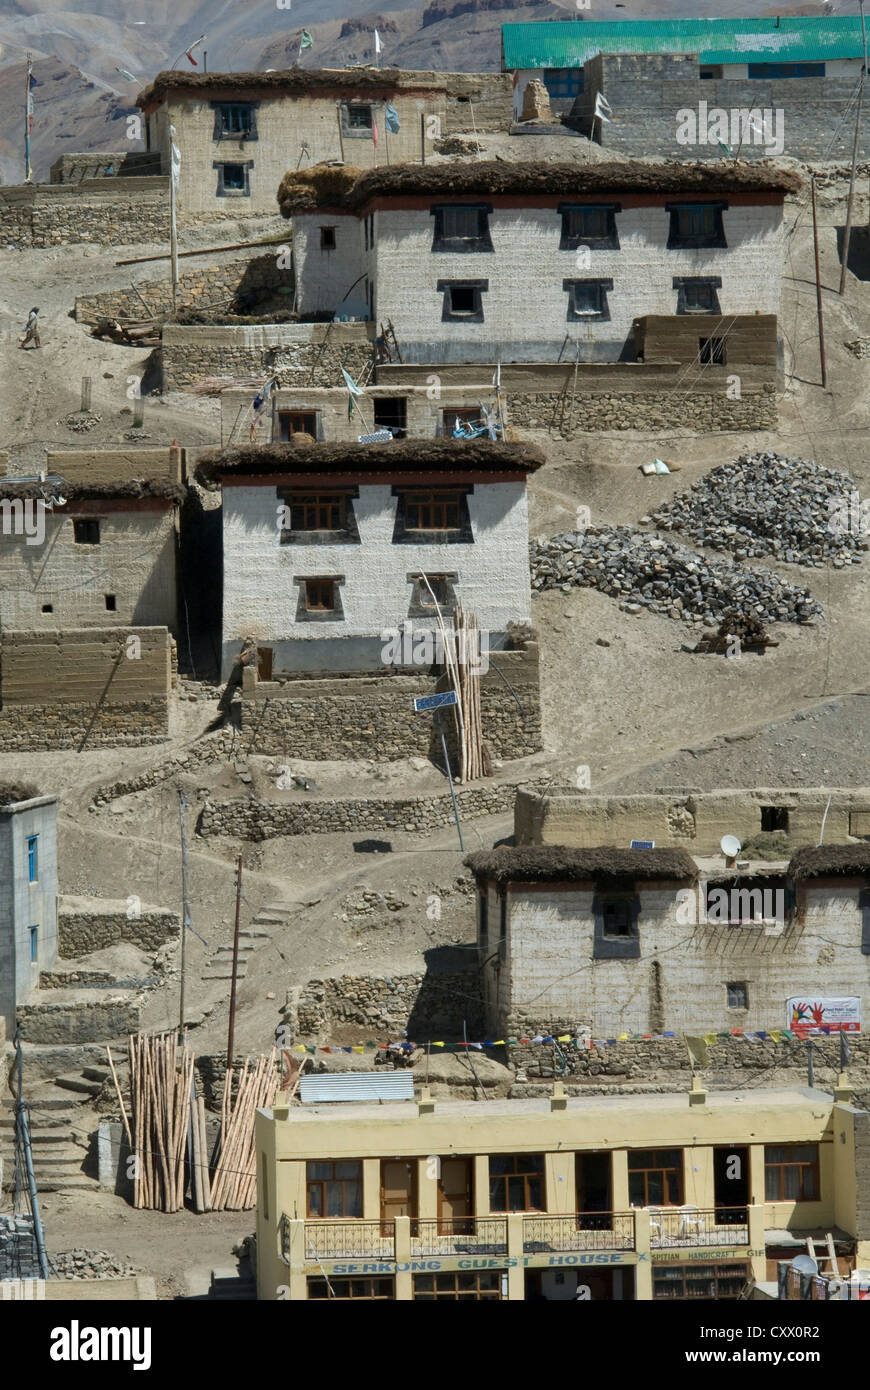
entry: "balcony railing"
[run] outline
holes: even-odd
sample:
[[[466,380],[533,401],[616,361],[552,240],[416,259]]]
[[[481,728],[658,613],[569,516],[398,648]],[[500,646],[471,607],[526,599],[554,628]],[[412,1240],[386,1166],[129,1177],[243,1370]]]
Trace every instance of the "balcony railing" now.
[[[749,1242],[748,1213],[745,1208],[723,1208],[701,1209],[694,1207],[672,1207],[668,1208],[648,1208],[650,1219],[650,1244],[652,1248],[672,1247],[715,1248],[748,1246]]]
[[[559,1215],[536,1214],[525,1216],[523,1224],[523,1248],[524,1254],[573,1251],[611,1251],[635,1249],[635,1213],[611,1213],[597,1212]]]
[[[336,1258],[373,1257],[388,1260],[395,1259],[395,1222],[391,1220],[367,1221],[356,1219],[348,1219],[341,1221],[310,1221],[305,1223],[305,1259],[311,1261]]]
[[[411,1221],[411,1257],[428,1256],[444,1256],[465,1254],[507,1256],[507,1218],[497,1217],[466,1217],[439,1219],[416,1219]]]

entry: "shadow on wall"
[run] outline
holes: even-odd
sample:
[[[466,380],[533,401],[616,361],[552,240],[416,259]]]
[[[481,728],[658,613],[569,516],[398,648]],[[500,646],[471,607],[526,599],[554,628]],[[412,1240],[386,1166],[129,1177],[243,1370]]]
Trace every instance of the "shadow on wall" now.
[[[186,667],[198,678],[219,679],[221,665],[222,577],[222,509],[204,510],[200,497],[191,491],[186,497],[181,514],[179,578],[179,650],[182,667]]]
[[[441,946],[424,951],[425,971],[418,995],[409,1017],[407,1031],[409,1039],[416,1042],[434,1040],[455,1041],[463,1037],[463,1023],[470,1039],[479,1038],[484,1025],[484,1012],[476,943],[469,943],[465,946]]]

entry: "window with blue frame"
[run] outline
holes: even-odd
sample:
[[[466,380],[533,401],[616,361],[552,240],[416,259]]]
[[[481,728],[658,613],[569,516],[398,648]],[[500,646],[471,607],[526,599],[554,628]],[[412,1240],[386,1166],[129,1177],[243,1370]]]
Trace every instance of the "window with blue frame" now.
[[[583,90],[583,68],[550,68],[543,70],[542,79],[550,97],[567,99],[577,97]]]
[[[31,884],[38,880],[38,836],[33,836],[27,838],[28,874],[28,879]]]
[[[30,950],[30,961],[35,964],[38,960],[38,926],[32,926],[29,928]]]
[[[766,79],[820,77],[825,77],[827,65],[823,62],[809,63],[776,63],[748,64],[748,78],[753,79]]]

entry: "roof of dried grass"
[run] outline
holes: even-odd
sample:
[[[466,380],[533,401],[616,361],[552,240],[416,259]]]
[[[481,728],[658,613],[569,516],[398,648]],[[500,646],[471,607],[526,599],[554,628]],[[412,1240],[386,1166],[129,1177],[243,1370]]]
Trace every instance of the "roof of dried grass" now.
[[[496,442],[485,439],[464,441],[407,439],[381,444],[293,442],[210,451],[199,457],[195,473],[195,480],[206,488],[216,488],[224,475],[244,476],[323,473],[381,472],[392,475],[411,474],[415,476],[439,471],[488,470],[524,475],[541,467],[546,460],[543,451],[534,444]]]
[[[195,92],[235,92],[269,90],[303,94],[310,89],[339,87],[372,91],[451,89],[450,74],[428,70],[407,70],[392,68],[359,68],[348,69],[282,69],[271,72],[255,71],[220,73],[197,73],[179,70],[163,70],[137,96],[136,104],[143,108],[163,98],[172,90]],[[497,73],[479,74],[481,81],[492,83]],[[458,74],[464,85],[476,74]]]
[[[501,884],[512,882],[548,882],[593,880],[597,883],[654,880],[695,881],[698,871],[695,862],[684,849],[631,850],[608,847],[574,849],[557,846],[504,847],[488,851],[473,852],[463,860],[478,880],[491,881]]]
[[[870,874],[870,843],[856,843],[845,845],[834,845],[804,848],[796,850],[789,864],[789,875],[796,880],[830,876],[863,877]]]
[[[186,489],[183,485],[164,479],[127,479],[115,482],[95,483],[78,483],[63,481],[60,485],[29,481],[17,481],[13,478],[1,478],[0,483],[0,499],[39,500],[48,491],[57,486],[66,501],[126,498],[137,500],[144,498],[160,498],[181,503],[186,495]]]

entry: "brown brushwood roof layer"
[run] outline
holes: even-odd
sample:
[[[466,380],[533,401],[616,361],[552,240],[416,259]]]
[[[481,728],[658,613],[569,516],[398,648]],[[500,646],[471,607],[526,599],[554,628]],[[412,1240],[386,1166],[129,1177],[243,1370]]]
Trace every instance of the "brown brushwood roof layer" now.
[[[170,90],[197,92],[273,89],[277,92],[304,92],[311,89],[341,86],[350,89],[394,89],[415,90],[450,89],[452,74],[430,70],[407,70],[392,68],[361,68],[348,69],[283,69],[272,72],[252,71],[221,73],[197,73],[179,70],[163,70],[137,96],[136,103],[140,108],[163,99]],[[455,74],[461,84],[467,84],[479,75],[481,82],[492,83],[499,75],[494,73],[475,74]]]
[[[545,164],[490,161],[464,164],[447,162],[434,165],[396,165],[363,172],[354,167],[321,164],[305,169],[287,171],[278,189],[278,201],[284,217],[326,206],[341,206],[355,211],[376,197],[431,196],[480,194],[575,196],[606,192],[667,194],[761,192],[797,192],[803,184],[798,174],[766,162],[645,163],[638,161],[587,164]]]
[[[501,884],[513,882],[549,882],[593,880],[696,880],[698,870],[695,862],[684,849],[631,850],[606,847],[574,849],[557,846],[524,846],[474,852],[463,860],[478,880],[491,881]]]
[[[196,481],[206,487],[215,487],[223,475],[250,476],[293,473],[365,472],[414,473],[479,469],[523,474],[537,470],[547,459],[541,448],[531,444],[496,442],[482,439],[466,441],[412,439],[382,444],[336,443],[282,444],[260,447],[252,446],[212,451],[200,456],[195,473]]]
[[[74,483],[64,481],[58,485],[27,481],[16,482],[14,478],[0,479],[0,499],[36,500],[42,498],[46,491],[59,491],[66,501],[124,498],[136,499],[149,498],[162,498],[181,503],[187,494],[183,485],[164,479],[127,480],[103,483]]]
[[[16,803],[30,800],[39,796],[39,791],[35,786],[28,784],[8,784],[0,786],[0,808]]]
[[[870,874],[870,843],[846,844],[803,848],[796,851],[789,864],[789,876],[797,880],[828,876],[861,877]]]

